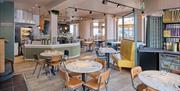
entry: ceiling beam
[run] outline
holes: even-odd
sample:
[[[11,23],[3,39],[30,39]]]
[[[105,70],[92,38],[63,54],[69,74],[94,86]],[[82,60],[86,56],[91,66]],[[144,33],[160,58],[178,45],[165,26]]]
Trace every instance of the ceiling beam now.
[[[97,11],[93,10],[80,8],[73,7],[69,7],[67,8],[74,9],[85,11],[91,11],[97,13],[106,14],[115,15],[117,14],[115,14],[104,12]]]
[[[138,8],[127,5],[116,2],[109,0],[104,0],[101,2],[104,2],[104,4],[108,2],[111,3],[116,4],[121,6],[130,8],[138,10],[141,10],[139,9]]]

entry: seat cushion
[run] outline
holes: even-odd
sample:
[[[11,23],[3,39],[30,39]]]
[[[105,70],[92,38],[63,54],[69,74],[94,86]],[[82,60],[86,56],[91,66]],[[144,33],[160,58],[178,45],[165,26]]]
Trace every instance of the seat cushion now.
[[[116,54],[111,55],[115,58],[113,59],[119,60],[123,59],[122,58],[120,54],[120,53]]]

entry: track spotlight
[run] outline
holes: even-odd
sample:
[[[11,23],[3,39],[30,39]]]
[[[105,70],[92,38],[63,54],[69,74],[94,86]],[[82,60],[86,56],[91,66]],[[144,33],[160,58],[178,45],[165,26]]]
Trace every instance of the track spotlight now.
[[[75,8],[75,12],[77,12],[77,8]]]
[[[103,0],[102,3],[103,4],[107,4],[107,0]]]
[[[144,11],[141,11],[141,14],[144,14]]]
[[[116,16],[117,15],[113,15],[114,19]]]
[[[89,14],[92,14],[92,11],[89,11]]]
[[[120,4],[117,4],[117,7],[120,7]]]

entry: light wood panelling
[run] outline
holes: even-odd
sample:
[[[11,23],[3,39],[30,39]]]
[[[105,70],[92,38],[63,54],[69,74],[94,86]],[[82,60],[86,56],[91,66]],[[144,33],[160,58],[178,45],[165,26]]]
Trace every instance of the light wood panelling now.
[[[4,44],[4,39],[0,39],[0,73],[3,73],[5,70],[5,52],[4,49],[5,51]]]

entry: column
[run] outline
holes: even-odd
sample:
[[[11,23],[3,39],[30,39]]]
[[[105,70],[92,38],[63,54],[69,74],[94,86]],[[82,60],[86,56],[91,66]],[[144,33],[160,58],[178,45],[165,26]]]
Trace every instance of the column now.
[[[58,15],[54,13],[51,11],[50,14],[50,34],[51,40],[51,44],[56,44],[57,43],[58,31],[57,33],[58,29],[57,30],[58,26]]]
[[[112,15],[107,14],[105,18],[105,39],[108,40],[114,40],[116,37],[116,24],[115,17]]]

